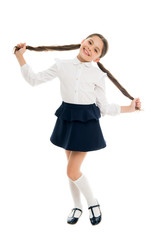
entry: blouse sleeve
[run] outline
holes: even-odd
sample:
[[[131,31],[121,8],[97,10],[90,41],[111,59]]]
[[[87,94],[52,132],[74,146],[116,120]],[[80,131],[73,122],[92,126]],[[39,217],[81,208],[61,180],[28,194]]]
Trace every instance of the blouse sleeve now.
[[[99,81],[96,85],[95,88],[96,100],[96,104],[99,108],[102,115],[103,116],[107,115],[106,114],[114,116],[117,115],[121,114],[120,113],[121,108],[120,105],[113,103],[109,104],[106,98],[106,88],[105,83],[106,79],[104,78],[106,78],[106,74],[102,76]]]
[[[48,81],[53,79],[57,77],[58,76],[59,68],[60,67],[59,64],[60,64],[57,58],[56,60],[55,58],[56,62],[47,69],[43,71],[36,73],[33,71],[30,65],[26,63],[20,67],[22,75],[27,82],[32,86],[35,86]]]

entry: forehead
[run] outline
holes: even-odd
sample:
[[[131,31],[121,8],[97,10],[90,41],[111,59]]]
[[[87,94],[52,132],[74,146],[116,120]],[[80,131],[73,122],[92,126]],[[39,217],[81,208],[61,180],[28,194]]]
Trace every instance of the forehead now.
[[[101,50],[103,47],[103,41],[101,40],[102,39],[97,36],[93,36],[87,39],[92,39],[94,42],[95,46],[99,48]]]

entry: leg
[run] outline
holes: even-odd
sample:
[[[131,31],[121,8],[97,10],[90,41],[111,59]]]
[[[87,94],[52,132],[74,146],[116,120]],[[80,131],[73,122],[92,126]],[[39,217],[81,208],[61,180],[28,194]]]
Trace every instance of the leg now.
[[[87,179],[80,171],[80,168],[85,156],[86,156],[86,152],[80,152],[72,151],[72,152],[69,159],[67,170],[67,174],[69,178],[79,189],[83,194],[87,201],[88,205],[88,207],[95,206],[99,205],[96,199],[93,194]],[[95,209],[94,207],[94,211],[90,209],[90,217],[91,221],[95,224],[99,223],[101,218],[100,210],[97,206]],[[93,215],[93,211],[94,213],[94,218]]]
[[[70,179],[74,181],[79,178],[82,174],[80,171],[80,168],[85,156],[86,156],[87,152],[84,152],[72,151],[70,156],[69,159],[67,169],[67,174]]]
[[[73,183],[73,180],[72,182],[70,178],[67,180],[69,180],[69,184],[72,197],[74,202],[74,206],[75,208],[79,208],[82,209],[82,205],[80,195],[80,191],[77,186]],[[67,157],[68,163],[72,152],[73,151],[66,150],[65,151]]]
[[[74,204],[74,208],[77,208],[82,210],[83,209],[81,201],[80,192],[79,188],[72,182],[70,178],[68,178],[69,182],[70,189]],[[77,222],[78,218],[80,217],[82,212],[81,211],[77,211],[74,213],[74,211],[72,210],[69,216],[67,222],[68,220],[68,223],[72,224]],[[66,150],[65,151],[67,158],[67,159],[69,163],[70,156],[72,152],[73,151]],[[73,216],[73,212],[74,214],[74,217],[71,216]]]
[[[96,204],[96,200],[94,197],[88,182],[86,177],[80,172],[80,168],[86,154],[86,152],[72,152],[69,159],[67,170],[67,174],[69,178],[79,189],[82,192],[86,199],[89,207]]]
[[[71,152],[70,150],[65,150],[65,151],[67,158],[68,162],[69,160],[69,159]]]
[[[69,185],[71,192],[74,203],[74,207],[77,208],[78,208],[82,209],[82,205],[81,201],[80,192],[79,188],[72,182],[70,178],[68,178],[69,182]],[[69,162],[70,156],[72,152],[73,151],[65,150],[67,157],[68,162]]]
[[[84,157],[86,154],[86,153],[81,154],[81,152],[77,152],[67,151],[66,152],[68,158],[68,162],[67,171],[71,193],[74,201],[74,205],[77,209],[78,208],[82,209],[82,205],[80,195],[80,191],[78,187],[76,186],[72,180],[73,180],[73,174],[77,177],[75,178],[79,178],[80,174],[81,175],[80,171],[80,167],[84,158]],[[78,159],[76,156],[75,158],[75,154],[77,156],[78,154]],[[72,159],[71,157],[72,155]],[[75,160],[77,161],[74,161]]]

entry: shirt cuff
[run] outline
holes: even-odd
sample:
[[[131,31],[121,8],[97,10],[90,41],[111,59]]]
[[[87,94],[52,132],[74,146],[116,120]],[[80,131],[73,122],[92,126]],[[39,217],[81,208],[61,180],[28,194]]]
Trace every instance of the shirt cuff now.
[[[108,115],[110,115],[115,116],[120,114],[121,110],[121,106],[117,104],[109,104],[101,108],[101,113],[103,117],[107,114]]]
[[[24,65],[20,66],[21,71],[22,70],[27,68],[28,66],[28,64],[26,62]]]

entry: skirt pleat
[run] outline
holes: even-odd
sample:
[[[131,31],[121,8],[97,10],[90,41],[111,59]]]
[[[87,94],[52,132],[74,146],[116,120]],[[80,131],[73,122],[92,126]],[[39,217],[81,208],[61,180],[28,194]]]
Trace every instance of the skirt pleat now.
[[[98,150],[106,147],[106,142],[103,136],[103,134],[100,126],[99,119],[101,116],[99,108],[94,104],[96,103],[90,104],[77,104],[67,103],[62,100],[62,103],[56,111],[55,114],[57,118],[53,131],[51,135],[50,140],[54,145],[58,146],[67,150],[76,151],[80,151],[84,152]]]

